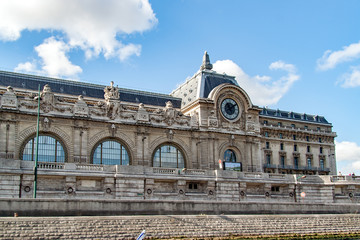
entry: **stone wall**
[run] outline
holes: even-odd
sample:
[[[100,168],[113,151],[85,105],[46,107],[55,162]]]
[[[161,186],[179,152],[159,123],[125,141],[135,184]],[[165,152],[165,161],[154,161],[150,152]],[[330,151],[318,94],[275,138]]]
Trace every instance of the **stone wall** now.
[[[174,214],[178,215],[187,214],[206,214],[210,215],[227,214],[337,214],[352,213],[357,214],[360,210],[359,204],[323,204],[303,203],[299,204],[295,203],[270,202],[260,202],[256,203],[235,201],[231,202],[211,201],[167,200],[115,200],[65,199],[0,199],[0,216],[14,216],[14,212],[21,216],[83,216],[128,215],[163,215]]]
[[[179,209],[178,213],[185,211],[207,212],[218,211],[228,211],[224,208],[217,209],[217,203],[232,203],[236,207],[228,212],[257,212],[262,211],[261,204],[267,206],[263,211],[276,212],[296,211],[321,212],[348,212],[353,210],[340,207],[349,204],[352,208],[360,210],[360,177],[342,176],[323,176],[315,175],[303,177],[298,175],[263,173],[249,173],[221,170],[178,169],[172,168],[152,168],[139,166],[97,165],[74,163],[38,163],[37,199],[58,199],[68,203],[68,201],[75,201],[88,200],[96,203],[103,201],[121,201],[128,204],[138,201],[140,205],[145,202],[141,209],[150,213],[156,212],[160,209],[167,209],[171,213]],[[0,197],[9,202],[26,199],[32,202],[34,187],[34,176],[33,172],[34,162],[4,159],[0,159]],[[204,209],[198,208],[192,210],[192,204],[204,204]],[[254,209],[241,207],[246,203],[253,203]],[[333,210],[328,208],[329,204],[335,204]],[[82,209],[77,209],[69,213],[74,214]],[[33,207],[29,205],[24,211],[27,211]],[[188,201],[187,205],[180,205],[184,201]],[[159,209],[155,203],[163,204]],[[123,207],[117,208],[120,212],[124,211]],[[155,205],[149,205],[149,201],[153,201]],[[165,206],[161,201],[169,201]],[[3,204],[1,210],[7,210]],[[55,205],[54,209],[62,209]],[[133,209],[136,205],[132,205],[129,209]],[[26,207],[25,203],[18,206]],[[98,211],[103,211],[101,206]]]
[[[144,229],[146,232],[146,239],[230,239],[268,237],[274,239],[279,236],[283,237],[287,236],[292,239],[296,239],[301,238],[306,235],[315,237],[325,235],[338,239],[353,239],[360,237],[360,215],[346,215],[236,215],[209,216],[205,215],[189,216],[123,216],[101,217],[49,217],[25,218],[21,217],[15,218],[0,218],[0,239],[114,239],[135,239]]]

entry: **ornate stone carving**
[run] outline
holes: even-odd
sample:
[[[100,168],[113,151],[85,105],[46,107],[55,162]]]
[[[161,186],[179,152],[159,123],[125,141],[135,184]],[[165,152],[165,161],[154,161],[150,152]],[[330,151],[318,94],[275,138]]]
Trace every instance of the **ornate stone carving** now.
[[[167,136],[169,140],[173,140],[174,135],[174,131],[170,129],[167,133]]]
[[[49,85],[47,84],[46,84],[43,89],[43,90],[40,94],[40,101],[41,101],[40,105],[40,109],[45,113],[49,113],[50,111],[54,111],[54,110],[62,112],[67,111],[71,112],[72,111],[72,107],[68,106],[61,106],[57,104],[64,100],[61,98],[59,98],[60,100],[54,96]],[[38,97],[36,94],[31,94],[23,100],[20,105],[25,107],[28,109],[33,109],[37,108],[38,104],[37,105]]]
[[[109,131],[111,134],[113,138],[116,134],[118,128],[115,124],[111,124],[109,127]]]
[[[48,131],[50,128],[50,127],[52,120],[51,120],[46,117],[41,120],[41,125],[44,131]]]
[[[109,99],[106,103],[106,109],[107,115],[110,119],[114,119],[119,116],[120,116],[121,106],[120,101],[118,100],[110,101]]]
[[[86,117],[90,116],[89,115],[89,108],[85,101],[84,100],[82,95],[81,94],[78,98],[78,101],[75,103],[73,111],[75,116]]]
[[[164,120],[168,125],[172,125],[174,123],[176,116],[177,112],[176,111],[173,107],[173,105],[169,100],[167,103],[166,101],[166,106],[164,110]]]
[[[142,103],[140,103],[139,106],[136,118],[137,122],[149,122],[150,118],[149,120],[149,114],[144,107],[144,104]]]
[[[118,92],[118,87],[114,87],[114,83],[115,82],[111,81],[110,86],[105,87],[104,91],[105,93],[104,95],[105,101],[115,100],[119,100],[120,99],[119,90]]]
[[[211,109],[210,114],[208,118],[208,126],[211,128],[217,128],[218,126],[218,120],[215,114],[215,112],[216,111],[212,110]]]
[[[191,127],[196,128],[200,127],[199,126],[199,117],[198,112],[194,112],[193,114],[192,112],[190,123]]]
[[[18,109],[18,103],[17,98],[12,87],[8,85],[7,90],[3,95],[1,99],[1,108],[8,109]]]
[[[170,101],[168,101],[167,103],[166,101],[166,106],[163,110],[159,109],[158,109],[150,116],[150,120],[152,120],[159,123],[162,122],[166,123],[169,127],[170,126],[174,124],[185,125],[190,126],[190,122],[191,118],[192,117],[183,115],[181,112],[175,109]]]
[[[247,116],[246,125],[246,131],[249,132],[254,132],[259,133],[260,131],[260,127],[257,123],[256,125],[255,116],[254,116],[250,114]]]

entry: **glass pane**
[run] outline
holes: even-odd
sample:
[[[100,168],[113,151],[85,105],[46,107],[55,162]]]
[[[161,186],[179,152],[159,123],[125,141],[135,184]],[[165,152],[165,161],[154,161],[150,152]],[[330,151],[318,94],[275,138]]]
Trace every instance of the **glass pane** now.
[[[160,149],[158,149],[155,153],[153,160],[153,167],[158,167],[162,166],[160,164]]]
[[[101,143],[100,143],[95,150],[93,156],[93,164],[115,165],[129,165],[129,156],[127,151],[126,148],[116,141],[106,141]]]
[[[65,153],[62,145],[54,138],[50,136],[39,135],[38,152],[38,161],[41,162],[65,162]],[[25,146],[22,156],[23,156],[23,160],[27,160],[34,161],[36,157],[36,137],[32,138],[34,139],[29,140],[29,141]]]
[[[224,161],[227,162],[236,162],[236,156],[233,150],[231,150],[229,149],[225,151],[224,156]]]
[[[34,139],[31,139],[26,145],[23,152],[23,160],[31,161],[33,160],[32,156],[33,158],[33,151],[34,143]]]
[[[180,150],[178,150],[175,146],[169,145],[164,145],[159,148],[156,151],[153,158],[153,167],[175,168],[183,168],[185,167],[184,158]]]

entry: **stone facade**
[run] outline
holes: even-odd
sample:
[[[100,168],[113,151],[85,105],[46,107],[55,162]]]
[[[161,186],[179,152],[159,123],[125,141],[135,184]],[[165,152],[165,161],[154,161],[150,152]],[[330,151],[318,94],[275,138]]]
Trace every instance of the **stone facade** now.
[[[331,175],[336,174],[335,150],[334,140],[336,133],[332,132],[332,126],[324,117],[263,108],[253,105],[248,95],[236,82],[233,77],[212,71],[209,57],[205,52],[203,64],[198,72],[169,95],[165,95],[120,89],[112,83],[106,87],[56,79],[37,77],[1,71],[0,83],[14,83],[12,87],[0,86],[1,99],[0,118],[0,187],[1,197],[32,198],[34,176],[32,171],[34,156],[27,155],[35,141],[38,101],[40,96],[40,117],[39,132],[41,136],[49,136],[63,160],[55,159],[39,162],[38,193],[39,198],[148,199],[230,201],[257,201],[270,202],[274,201],[297,202],[301,200],[299,187],[310,194],[304,201],[327,202],[359,202],[360,184],[358,177],[338,184]],[[97,162],[108,158],[102,145],[108,141],[117,142],[126,153],[119,164]],[[232,154],[231,163],[236,165],[238,172],[223,169],[227,153]],[[173,158],[165,159],[171,148],[177,150]],[[298,179],[303,175],[308,175],[307,180],[300,185]],[[36,91],[36,83],[42,86],[40,94]],[[101,160],[94,159],[101,151]],[[81,96],[72,93],[76,91],[81,92]],[[98,94],[103,89],[103,98]],[[162,147],[169,148],[168,153]]]

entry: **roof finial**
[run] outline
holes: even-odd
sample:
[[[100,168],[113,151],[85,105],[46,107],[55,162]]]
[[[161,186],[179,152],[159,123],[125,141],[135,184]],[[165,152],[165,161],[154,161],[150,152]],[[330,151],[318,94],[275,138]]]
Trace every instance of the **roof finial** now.
[[[212,68],[212,64],[210,63],[210,59],[208,54],[207,51],[204,52],[203,61],[200,69],[202,70],[206,69],[211,70]]]

